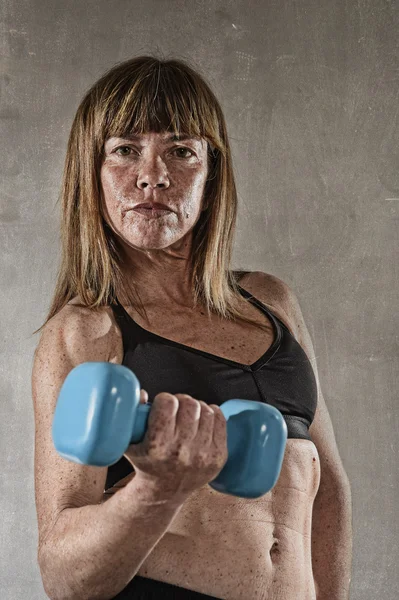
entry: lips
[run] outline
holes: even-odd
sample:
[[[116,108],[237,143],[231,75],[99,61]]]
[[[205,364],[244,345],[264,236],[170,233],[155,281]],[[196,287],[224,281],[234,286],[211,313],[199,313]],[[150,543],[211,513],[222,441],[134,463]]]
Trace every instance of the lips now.
[[[140,208],[155,209],[170,210],[169,207],[163,204],[154,202],[156,203],[146,202],[148,203],[142,203],[134,206],[134,209]]]

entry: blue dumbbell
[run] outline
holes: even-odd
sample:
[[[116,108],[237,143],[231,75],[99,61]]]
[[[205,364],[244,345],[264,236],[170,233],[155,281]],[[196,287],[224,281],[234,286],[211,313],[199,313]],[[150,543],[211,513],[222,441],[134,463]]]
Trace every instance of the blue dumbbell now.
[[[79,365],[69,372],[60,391],[53,419],[52,435],[55,448],[62,457],[77,463],[103,467],[116,463],[122,456],[130,444],[141,442],[146,432],[151,403],[140,404],[140,383],[132,371],[124,366],[106,362],[87,362]],[[281,469],[287,437],[287,428],[281,413],[273,406],[255,401],[239,399],[232,399],[223,403],[220,408],[227,422],[227,436],[228,458],[219,475],[208,484],[221,493],[247,498],[257,498],[271,490],[277,482]]]

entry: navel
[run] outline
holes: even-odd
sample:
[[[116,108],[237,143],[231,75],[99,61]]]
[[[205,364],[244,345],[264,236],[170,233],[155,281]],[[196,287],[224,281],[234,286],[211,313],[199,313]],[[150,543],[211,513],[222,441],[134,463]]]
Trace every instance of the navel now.
[[[274,556],[280,553],[279,541],[278,543],[277,539],[273,544],[269,552],[270,554],[270,556]]]

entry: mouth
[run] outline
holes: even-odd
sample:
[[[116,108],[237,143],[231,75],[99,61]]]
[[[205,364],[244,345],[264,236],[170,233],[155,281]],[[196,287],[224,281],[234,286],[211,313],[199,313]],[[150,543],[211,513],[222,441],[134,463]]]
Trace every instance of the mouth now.
[[[150,200],[152,201],[140,203],[135,205],[133,208],[139,208],[156,209],[160,209],[169,210],[168,206],[162,203],[157,202],[153,200]]]
[[[148,217],[160,217],[169,214],[171,214],[172,211],[168,209],[162,208],[155,208],[157,207],[147,208],[142,206],[132,209],[132,210],[137,213]]]

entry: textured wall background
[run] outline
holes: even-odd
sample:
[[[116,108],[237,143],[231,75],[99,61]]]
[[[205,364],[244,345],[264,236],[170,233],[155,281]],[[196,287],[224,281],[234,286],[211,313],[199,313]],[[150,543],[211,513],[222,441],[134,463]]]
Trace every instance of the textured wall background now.
[[[110,66],[135,55],[157,52],[189,60],[208,78],[225,111],[233,149],[240,207],[234,266],[274,273],[288,283],[298,295],[315,347],[322,388],[331,415],[341,456],[352,486],[354,539],[352,600],[395,599],[399,586],[398,565],[398,340],[399,90],[398,2],[394,0],[298,0],[155,1],[3,0],[0,7],[0,116],[1,138],[0,254],[1,358],[0,449],[2,457],[0,524],[0,586],[3,600],[45,599],[36,560],[37,531],[33,486],[33,454],[34,428],[30,381],[33,353],[39,338],[30,334],[42,324],[50,302],[58,259],[58,194],[68,133],[75,110],[85,90]]]

